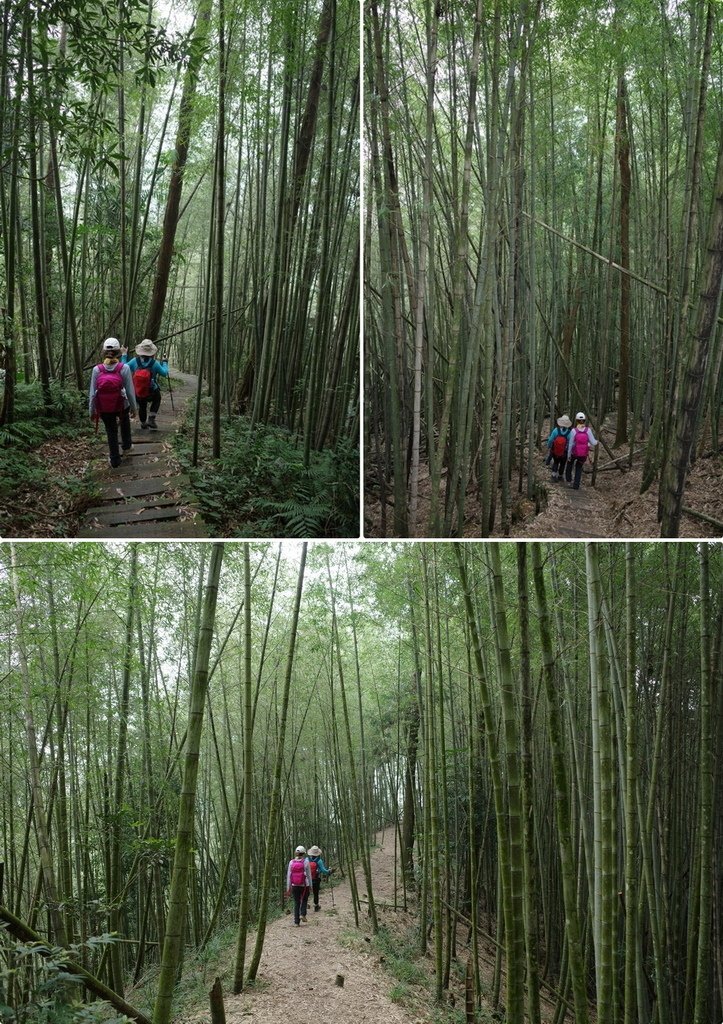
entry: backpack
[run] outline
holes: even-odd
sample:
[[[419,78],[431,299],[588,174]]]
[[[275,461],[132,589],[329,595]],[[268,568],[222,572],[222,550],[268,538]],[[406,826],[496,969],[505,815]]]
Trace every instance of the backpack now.
[[[135,370],[132,376],[135,394],[138,399],[146,399],[150,396],[152,376],[150,370],[145,368]]]
[[[586,427],[583,431],[576,428],[573,443],[572,455],[576,458],[587,458],[589,450],[589,438]]]
[[[312,881],[316,880],[319,874],[319,870],[318,863],[316,860],[309,858],[309,864]]]
[[[297,885],[306,885],[305,863],[304,860],[294,859],[291,862],[290,880],[292,886]]]
[[[565,453],[567,446],[567,442],[568,434],[558,433],[557,437],[553,440],[552,447],[552,454],[557,458],[562,457]]]
[[[113,366],[102,364],[97,365],[95,400],[95,408],[98,414],[116,414],[124,411],[125,401],[123,392],[122,363],[118,363]]]

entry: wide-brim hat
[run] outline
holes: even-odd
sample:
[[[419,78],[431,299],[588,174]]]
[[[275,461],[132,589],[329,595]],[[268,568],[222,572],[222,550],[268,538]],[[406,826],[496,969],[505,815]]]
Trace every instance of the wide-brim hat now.
[[[143,356],[154,356],[158,351],[157,347],[153,341],[149,339],[145,339],[135,347],[135,354]]]
[[[558,418],[556,422],[558,427],[567,428],[572,426],[572,422],[566,414]]]
[[[322,851],[318,846],[314,845],[308,849],[308,854],[311,856],[320,856]]]

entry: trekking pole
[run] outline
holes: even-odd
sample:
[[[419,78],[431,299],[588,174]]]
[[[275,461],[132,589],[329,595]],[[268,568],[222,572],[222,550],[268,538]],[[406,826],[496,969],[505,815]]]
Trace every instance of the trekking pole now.
[[[331,883],[331,878],[330,880],[330,887],[332,902],[332,908],[336,909],[335,908],[334,889],[334,888],[332,884]]]
[[[169,392],[171,403],[171,407],[173,412],[175,412],[175,408],[174,405],[172,388],[171,383],[170,372],[169,370],[168,382]],[[166,361],[167,364],[167,358]]]

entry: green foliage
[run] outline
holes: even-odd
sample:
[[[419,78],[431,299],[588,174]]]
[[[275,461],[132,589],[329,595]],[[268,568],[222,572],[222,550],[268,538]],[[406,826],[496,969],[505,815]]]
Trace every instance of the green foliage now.
[[[72,475],[67,462],[61,463],[55,451],[39,453],[35,450],[54,440],[66,442],[69,450],[76,446],[78,437],[91,435],[92,427],[87,415],[85,397],[72,386],[64,387],[54,381],[51,387],[53,410],[51,415],[46,414],[40,384],[18,384],[14,422],[0,428],[0,530],[5,536],[36,532],[38,510],[47,503],[51,509],[53,517],[50,521],[60,535],[66,536],[70,533],[64,516],[88,505],[94,494],[93,484],[82,475]],[[25,500],[19,503],[17,497],[25,494]]]
[[[279,426],[258,425],[252,431],[248,419],[235,417],[223,427],[221,460],[196,469],[190,465],[192,439],[180,434],[176,441],[180,459],[189,473],[204,519],[218,527],[225,536],[343,537],[358,535],[358,452],[349,441],[342,442],[335,448],[311,453],[310,466],[304,467],[303,448],[298,438]]]
[[[126,1016],[116,1014],[110,1004],[104,1001],[84,1002],[81,997],[84,992],[80,979],[67,970],[68,961],[82,954],[82,948],[93,951],[114,941],[112,935],[91,936],[83,946],[73,946],[69,951],[41,943],[27,943],[9,940],[12,947],[12,968],[0,967],[0,1020],[6,1024],[97,1024],[125,1024],[130,1020]],[[31,998],[21,1006],[11,1007],[5,1001],[4,995],[13,976],[31,965],[37,980]]]
[[[25,447],[34,447],[54,436],[60,436],[66,432],[68,425],[80,426],[86,424],[86,397],[73,387],[65,387],[54,381],[51,385],[51,395],[53,410],[52,415],[48,415],[45,410],[42,391],[39,384],[18,384],[16,389],[15,412],[15,420],[13,424],[0,427],[0,445],[5,446],[21,445]]]
[[[373,940],[374,946],[382,953],[384,966],[398,981],[411,985],[429,986],[429,979],[426,971],[417,961],[420,955],[415,933],[411,931],[401,934],[392,934],[386,927],[381,927]]]
[[[392,987],[389,992],[389,998],[394,1003],[403,1003],[405,999],[409,996],[410,992],[409,988],[403,984],[399,984]]]

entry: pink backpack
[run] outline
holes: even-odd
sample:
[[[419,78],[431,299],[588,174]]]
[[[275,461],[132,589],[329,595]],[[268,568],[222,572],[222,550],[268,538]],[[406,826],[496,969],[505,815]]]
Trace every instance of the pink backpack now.
[[[125,406],[121,371],[122,363],[117,363],[111,367],[100,363],[97,367],[95,401],[96,412],[100,414],[116,414],[122,412]]]
[[[581,430],[575,427],[575,434],[573,442],[572,454],[576,458],[587,458],[589,451],[589,438],[587,428]]]
[[[291,870],[290,875],[291,885],[306,885],[305,863],[303,859],[293,859],[291,862]]]

